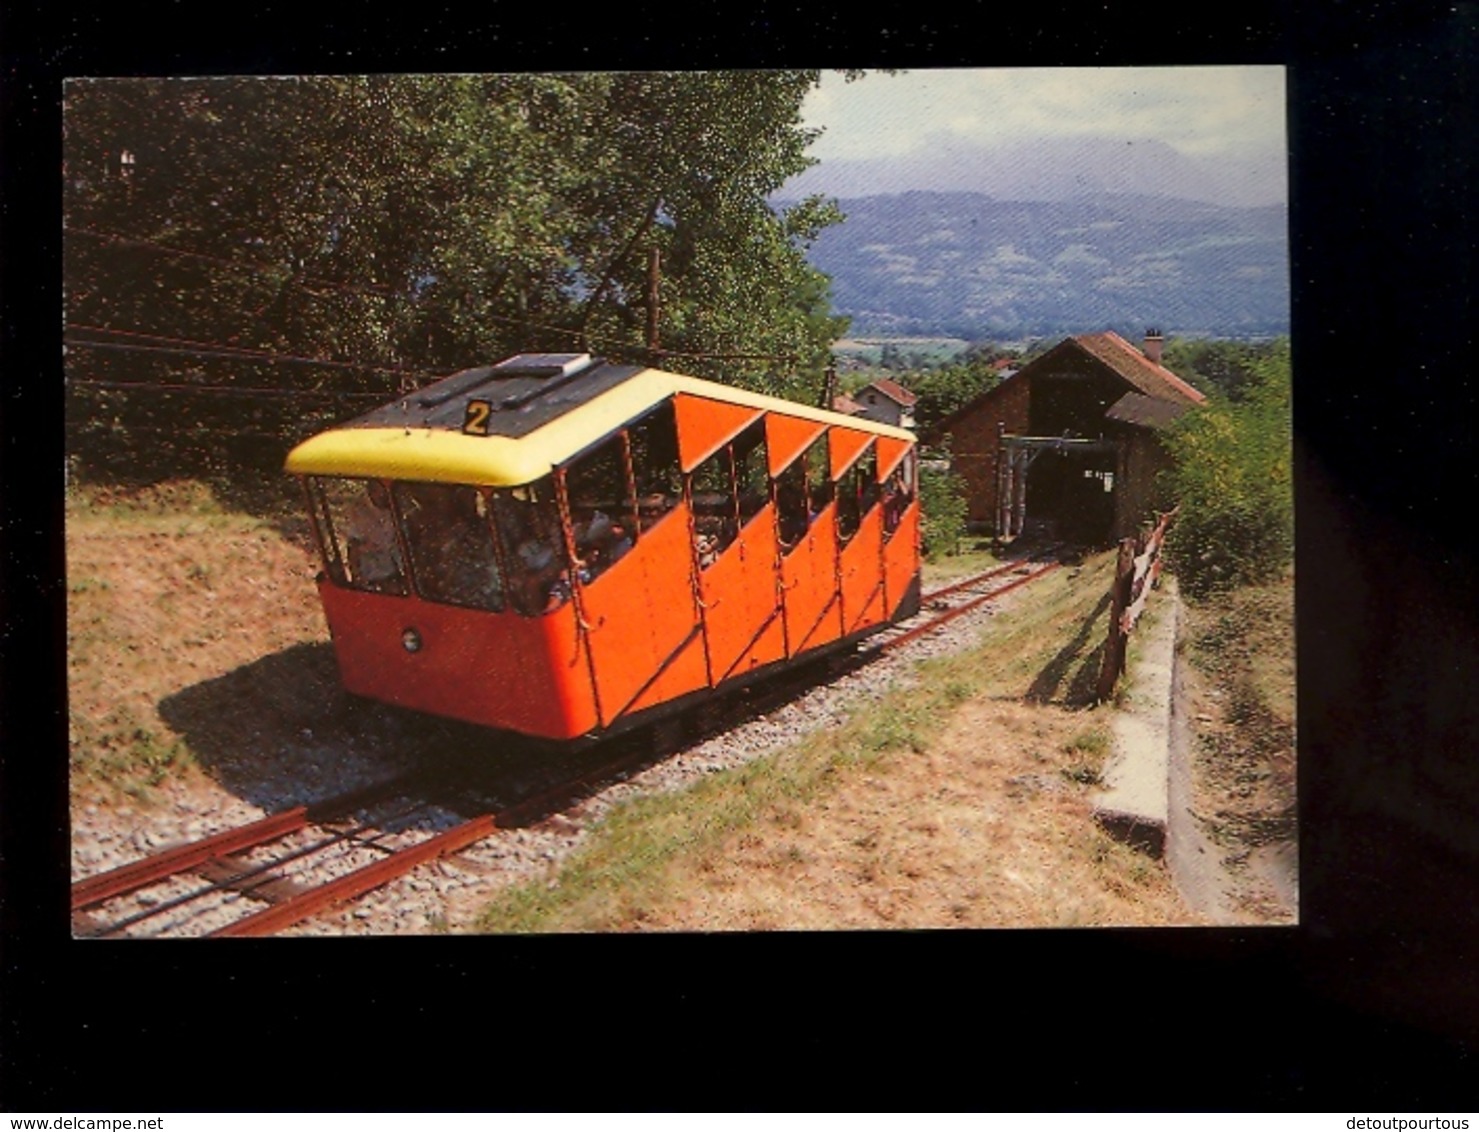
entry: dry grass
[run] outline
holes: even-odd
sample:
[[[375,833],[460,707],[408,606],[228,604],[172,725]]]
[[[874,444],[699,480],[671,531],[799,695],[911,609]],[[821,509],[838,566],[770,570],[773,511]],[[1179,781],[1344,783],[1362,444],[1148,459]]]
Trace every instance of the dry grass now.
[[[1080,723],[1072,711],[988,700],[967,704],[923,755],[894,755],[879,765],[848,773],[812,806],[775,806],[757,827],[727,840],[719,851],[681,862],[669,873],[673,900],[647,911],[642,928],[684,930],[834,929],[1165,924],[1184,916],[1158,864],[1099,833],[1090,816],[1082,785],[1075,781],[1061,752]]]
[[[1295,669],[1293,579],[1244,589],[1218,597],[1214,602],[1188,605],[1184,633],[1194,737],[1192,755],[1194,807],[1215,844],[1224,852],[1223,863],[1231,874],[1242,910],[1260,920],[1289,921],[1296,915],[1291,883],[1272,883],[1294,858],[1297,833],[1295,727]]]
[[[976,650],[921,666],[922,684],[893,694],[847,723],[679,795],[640,800],[615,810],[582,853],[549,879],[504,893],[479,919],[480,928],[492,931],[772,930],[1025,926],[1153,925],[1192,922],[1161,865],[1102,834],[1091,819],[1088,792],[1109,747],[1099,713],[1086,710],[1082,693],[1097,670],[1111,560],[1101,556],[1075,576],[1066,570],[1037,584],[990,624]]]
[[[991,622],[976,650],[924,666],[921,683],[786,751],[734,772],[712,776],[685,794],[643,800],[616,810],[557,878],[510,892],[480,921],[487,930],[692,930],[1170,923],[1185,919],[1161,867],[1101,835],[1089,817],[1087,794],[1103,760],[1102,715],[1083,706],[1097,666],[1110,562],[1102,558],[1035,583]],[[301,778],[316,760],[331,777],[333,750],[411,751],[436,728],[412,727],[388,709],[356,707],[340,692],[313,580],[317,566],[297,515],[255,515],[223,509],[206,489],[183,483],[132,495],[78,495],[67,506],[69,672],[73,802],[180,791],[208,778],[248,800],[272,795],[288,766]],[[964,573],[990,564],[950,559]]]
[[[170,777],[189,777],[198,765],[188,743],[158,715],[160,700],[194,683],[227,673],[269,651],[325,636],[312,583],[314,567],[306,549],[287,540],[265,520],[222,512],[205,490],[195,485],[174,484],[128,497],[99,493],[73,496],[67,505],[67,655],[73,796],[110,796],[119,791],[139,795]]]

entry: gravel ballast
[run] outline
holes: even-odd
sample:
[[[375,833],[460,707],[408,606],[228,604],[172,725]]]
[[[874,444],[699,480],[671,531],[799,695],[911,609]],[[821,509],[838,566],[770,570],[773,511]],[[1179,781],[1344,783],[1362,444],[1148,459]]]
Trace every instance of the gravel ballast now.
[[[835,727],[894,690],[908,688],[919,660],[968,648],[995,611],[993,601],[934,632],[804,692],[780,706],[685,747],[628,778],[605,787],[533,827],[498,832],[455,855],[422,866],[345,907],[311,918],[278,934],[297,936],[396,935],[467,929],[494,892],[505,885],[545,877],[582,844],[591,826],[614,806],[635,796],[681,790],[704,777],[777,751],[819,729]],[[402,768],[370,743],[312,744],[313,757],[296,763],[283,752],[270,752],[272,789],[257,792],[250,804],[201,775],[157,787],[161,802],[147,806],[86,803],[73,810],[72,861],[74,880],[104,872],[166,848],[250,823],[272,812],[381,779]],[[203,935],[265,904],[235,894],[201,912],[187,904],[124,929],[124,935]],[[187,874],[93,909],[91,923],[113,923],[203,888],[203,880]],[[382,850],[347,841],[329,861],[307,855],[288,869],[288,876],[305,886],[321,883],[384,857]],[[389,822],[371,835],[382,848],[413,843],[455,826],[469,814],[421,810],[404,829]],[[251,865],[326,836],[317,827],[238,857]],[[373,824],[374,813],[359,818]]]

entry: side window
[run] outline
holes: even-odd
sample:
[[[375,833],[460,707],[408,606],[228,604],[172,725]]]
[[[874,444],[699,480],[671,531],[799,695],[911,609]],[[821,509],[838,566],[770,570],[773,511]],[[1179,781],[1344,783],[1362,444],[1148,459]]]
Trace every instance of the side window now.
[[[845,545],[851,540],[859,528],[861,512],[860,507],[859,474],[861,458],[852,464],[842,475],[837,484],[837,528],[839,541]]]
[[[727,443],[695,469],[689,476],[690,499],[693,515],[695,552],[701,569],[707,569],[737,537],[739,524],[735,495],[733,449]]]
[[[472,486],[435,483],[400,482],[394,485],[395,499],[411,558],[412,574],[419,594],[428,600],[495,611],[504,609],[504,581],[494,546],[489,498]]]
[[[326,484],[322,477],[302,477],[302,483],[310,517],[312,530],[322,563],[328,575],[336,584],[345,585],[347,581],[341,548],[331,519],[326,492]]]
[[[382,481],[310,476],[310,497],[314,502],[314,513],[323,538],[326,565],[335,583],[357,589],[400,595],[408,593],[407,574],[396,535],[389,490]]]
[[[824,431],[808,448],[804,457],[807,470],[807,500],[809,512],[808,520],[814,519],[833,499],[834,487],[830,473],[830,463],[828,433]]]
[[[799,543],[818,514],[832,498],[833,486],[830,478],[827,434],[823,431],[811,445],[776,477],[775,484],[780,537],[783,553],[789,554]]]
[[[915,488],[914,481],[915,453],[911,450],[899,462],[883,487],[883,525],[886,538],[891,537],[898,528],[906,511],[913,501]]]
[[[776,477],[775,488],[779,526],[779,535],[783,553],[790,553],[805,534],[808,526],[808,517],[806,497],[806,461],[799,456]]]
[[[633,425],[628,432],[638,511],[639,530],[644,533],[675,508],[682,498],[682,476],[680,467],[674,407],[670,399]]]
[[[740,527],[744,527],[769,502],[769,482],[764,423],[762,418],[747,428],[733,443]]]
[[[493,499],[495,523],[508,573],[507,587],[510,605],[519,613],[532,616],[558,608],[571,598],[570,583],[562,531],[556,507],[553,480],[548,477],[533,484],[496,493]]]
[[[637,503],[628,474],[630,460],[625,432],[612,437],[570,466],[564,475],[577,561],[575,565],[582,583],[592,582],[633,548],[637,532]]]
[[[839,538],[844,545],[857,533],[862,518],[878,500],[877,467],[875,444],[870,440],[863,452],[844,473],[838,484],[838,526]]]
[[[878,502],[880,497],[880,486],[878,482],[878,468],[876,442],[871,442],[855,465],[859,480],[858,488],[861,514],[865,517]]]

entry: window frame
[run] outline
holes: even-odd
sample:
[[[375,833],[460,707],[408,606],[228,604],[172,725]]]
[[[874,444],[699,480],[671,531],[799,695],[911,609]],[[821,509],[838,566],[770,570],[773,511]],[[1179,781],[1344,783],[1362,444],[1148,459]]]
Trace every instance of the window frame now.
[[[417,597],[430,603],[481,612],[504,613],[509,607],[509,581],[494,515],[494,497],[497,491],[482,485],[416,480],[392,480],[390,484],[390,495],[407,561],[411,584]],[[430,560],[418,566],[418,540],[413,540],[402,499],[402,492],[426,488],[447,491],[470,491],[474,499],[482,499],[485,510],[480,522],[488,538],[490,560],[497,582],[496,604],[485,604],[459,599],[444,593],[433,593],[429,584],[438,571],[431,567],[442,565]]]
[[[564,488],[557,471],[518,487],[493,489],[493,524],[496,544],[509,568],[505,574],[506,609],[524,617],[540,617],[560,609],[573,598],[568,525],[561,499]],[[536,541],[549,547],[551,560],[536,572],[524,563],[520,548],[526,541]],[[516,507],[529,507],[527,514],[535,528],[530,535],[527,521],[521,516],[519,523],[525,526],[517,546],[508,545],[513,536],[504,517],[523,514]],[[548,594],[563,580],[566,592],[559,605],[550,606]],[[538,582],[543,598],[542,604],[525,601],[532,582]],[[518,498],[517,492],[525,492],[534,497],[526,502]],[[547,491],[549,499],[538,498]]]
[[[878,505],[880,494],[878,490],[876,437],[870,437],[854,459],[841,473],[834,490],[838,501],[837,530],[839,547],[847,547],[861,530],[873,508]],[[851,529],[846,529],[845,516],[850,521]]]
[[[416,593],[411,569],[409,550],[403,539],[393,486],[396,481],[380,477],[324,474],[308,474],[303,479],[310,498],[310,518],[318,540],[321,559],[333,584],[347,590],[393,597],[407,597]],[[394,585],[370,584],[350,578],[350,515],[341,514],[342,524],[335,517],[335,505],[328,492],[328,483],[358,486],[373,505],[379,508],[370,498],[370,484],[378,484],[387,495],[388,505],[384,509],[397,561],[397,572],[388,578]],[[344,512],[358,504],[357,499],[343,505]]]
[[[625,445],[627,464],[637,511],[635,532],[633,536],[634,546],[645,532],[653,529],[684,503],[684,474],[681,466],[675,400],[669,396],[626,425],[620,430],[626,438]],[[637,446],[631,437],[642,426],[660,416],[666,417],[671,429],[671,462],[668,468],[663,469],[664,491],[643,493],[643,487],[650,486],[646,476],[638,483],[638,469]],[[663,512],[649,521],[643,516],[643,500],[655,494],[663,496],[667,502]]]
[[[881,500],[883,507],[883,530],[885,543],[889,542],[903,523],[903,518],[917,496],[917,452],[911,447],[901,458],[882,485]],[[894,481],[897,476],[901,489],[895,494],[902,497],[903,502],[895,508],[890,506],[892,498],[887,489]]]

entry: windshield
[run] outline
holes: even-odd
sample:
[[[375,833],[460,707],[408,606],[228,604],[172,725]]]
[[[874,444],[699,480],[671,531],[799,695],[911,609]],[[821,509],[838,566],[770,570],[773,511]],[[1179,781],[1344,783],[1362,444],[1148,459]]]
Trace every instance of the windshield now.
[[[347,588],[403,595],[413,591],[426,600],[497,612],[509,608],[533,616],[561,606],[571,595],[552,478],[513,489],[478,488],[468,485],[309,476],[310,501],[326,569],[335,583]]]
[[[495,611],[504,609],[504,582],[494,542],[489,498],[473,486],[432,483],[395,483],[394,492],[418,593],[429,600]]]

